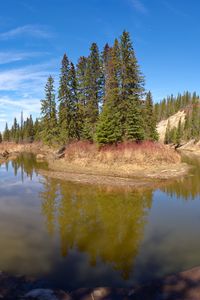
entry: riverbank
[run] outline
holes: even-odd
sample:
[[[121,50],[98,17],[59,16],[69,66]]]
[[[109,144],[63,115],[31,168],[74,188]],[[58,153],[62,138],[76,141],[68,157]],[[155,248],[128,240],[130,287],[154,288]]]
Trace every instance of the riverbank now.
[[[187,300],[185,299],[199,300],[200,290],[200,266],[174,275],[168,276],[145,285],[129,288],[111,288],[107,287],[91,288],[84,288],[72,291],[54,290],[51,289],[45,280],[37,280],[33,278],[18,276],[11,276],[0,272],[0,298],[8,300],[14,299],[17,300],[42,300],[107,300],[124,300],[128,299],[133,300],[163,300],[161,299],[170,300]]]
[[[155,180],[160,181],[169,179],[185,175],[190,167],[186,164],[181,162],[181,156],[175,150],[161,144],[148,142],[139,144],[133,143],[126,143],[114,146],[99,148],[95,145],[87,142],[79,142],[73,143],[59,150],[45,146],[40,143],[24,144],[4,143],[0,144],[0,161],[2,162],[8,159],[15,159],[19,153],[28,152],[35,153],[38,160],[47,160],[49,165],[49,170],[38,170],[42,175],[54,178],[81,183],[106,185],[125,186],[137,187],[155,185]]]

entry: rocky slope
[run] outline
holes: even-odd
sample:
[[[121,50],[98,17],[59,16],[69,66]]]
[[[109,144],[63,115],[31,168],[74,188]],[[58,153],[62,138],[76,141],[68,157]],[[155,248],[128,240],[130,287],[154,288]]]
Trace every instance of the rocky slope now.
[[[164,142],[165,134],[168,122],[170,122],[170,126],[171,128],[176,127],[177,129],[179,121],[181,118],[181,123],[184,123],[185,121],[185,117],[186,115],[184,111],[180,111],[178,112],[167,119],[165,120],[160,121],[157,126],[157,130],[159,135],[159,140],[162,142]]]

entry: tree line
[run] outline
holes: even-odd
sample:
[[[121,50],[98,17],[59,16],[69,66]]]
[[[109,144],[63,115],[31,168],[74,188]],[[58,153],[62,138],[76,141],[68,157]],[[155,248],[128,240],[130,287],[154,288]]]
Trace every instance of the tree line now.
[[[65,144],[72,141],[87,140],[101,144],[109,144],[118,143],[126,140],[130,141],[157,140],[158,136],[156,129],[156,108],[154,108],[151,92],[146,93],[144,86],[144,78],[140,70],[129,32],[124,31],[119,39],[115,39],[113,46],[106,44],[100,53],[97,43],[92,43],[88,57],[81,56],[75,66],[64,53],[64,55],[61,63],[59,84],[57,92],[55,89],[54,78],[50,75],[46,82],[44,99],[41,100],[41,117],[33,122],[31,115],[25,122],[21,120],[21,124],[18,124],[16,118],[11,129],[6,126],[3,136],[4,141],[12,140],[16,142],[40,140],[49,145],[56,144]]]
[[[168,117],[167,114],[164,118],[164,114],[166,114],[167,108],[163,115],[163,119],[169,117],[178,111],[182,109],[185,113],[185,118],[182,122],[179,120],[178,126],[174,127],[170,124],[170,120],[168,120],[165,136],[165,143],[168,144],[172,143],[175,144],[180,145],[182,141],[188,141],[192,139],[196,140],[196,141],[200,140],[200,100],[199,96],[195,93],[191,94],[187,91],[184,95],[180,95],[177,97],[171,98],[170,102],[162,102],[158,105],[160,109],[164,105],[168,106]],[[174,112],[172,108],[173,107],[177,109]],[[169,110],[171,107],[171,111]]]

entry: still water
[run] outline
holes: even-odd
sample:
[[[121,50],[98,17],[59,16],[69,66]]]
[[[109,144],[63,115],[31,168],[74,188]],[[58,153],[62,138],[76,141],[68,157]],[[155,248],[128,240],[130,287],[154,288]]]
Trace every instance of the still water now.
[[[200,161],[196,159],[187,159],[194,166],[189,175],[164,185],[159,189],[138,190],[138,191],[106,187],[90,186],[74,184],[41,176],[37,170],[47,168],[46,163],[38,163],[33,155],[27,153],[15,161],[0,165],[0,270],[15,274],[32,275],[39,278],[47,278],[53,287],[71,289],[79,287],[109,286],[126,287],[138,282],[142,282],[200,265]]]

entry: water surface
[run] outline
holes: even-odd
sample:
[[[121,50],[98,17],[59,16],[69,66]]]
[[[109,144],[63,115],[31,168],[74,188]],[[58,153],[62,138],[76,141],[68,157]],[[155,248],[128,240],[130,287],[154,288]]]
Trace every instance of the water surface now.
[[[195,165],[188,176],[165,184],[158,190],[148,189],[130,190],[107,187],[80,185],[44,177],[38,174],[38,170],[48,166],[44,163],[37,163],[34,156],[25,154],[15,161],[0,165],[0,243],[1,247],[0,264],[0,269],[15,274],[33,275],[39,278],[43,277],[48,279],[54,287],[69,289],[81,287],[108,286],[126,287],[138,282],[140,283],[200,265],[200,241],[199,237],[200,227],[200,161],[196,159],[189,159],[189,163]]]

